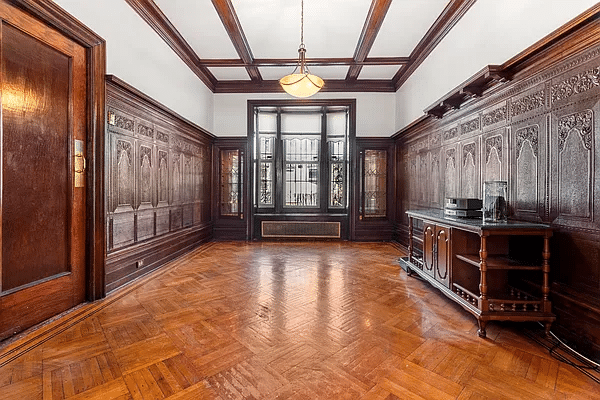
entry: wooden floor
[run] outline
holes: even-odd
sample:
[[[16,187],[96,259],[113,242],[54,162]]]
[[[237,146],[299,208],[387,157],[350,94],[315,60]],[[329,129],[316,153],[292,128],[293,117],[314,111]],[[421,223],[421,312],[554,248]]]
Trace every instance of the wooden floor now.
[[[0,368],[0,399],[307,399],[600,399],[600,386],[577,370],[550,357],[545,349],[521,333],[523,325],[490,324],[487,339],[478,338],[476,319],[417,278],[409,277],[398,266],[399,251],[390,244],[347,243],[240,243],[227,242],[209,244],[102,301],[89,305],[87,317],[35,346]]]

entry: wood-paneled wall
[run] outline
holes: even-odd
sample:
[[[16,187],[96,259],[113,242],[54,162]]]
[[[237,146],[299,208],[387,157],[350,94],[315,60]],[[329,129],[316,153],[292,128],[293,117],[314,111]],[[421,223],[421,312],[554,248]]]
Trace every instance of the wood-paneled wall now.
[[[106,241],[107,245],[106,286],[108,292],[155,268],[211,238],[213,221],[211,208],[212,202],[212,135],[176,114],[115,77],[107,76],[106,171]]]
[[[507,62],[502,70],[511,78],[508,82],[493,84],[479,97],[465,100],[458,110],[445,110],[441,119],[426,117],[396,135],[396,180],[398,201],[396,205],[396,239],[403,244],[408,244],[406,209],[427,208],[443,208],[444,197],[482,197],[482,182],[489,180],[506,180],[509,184],[509,202],[511,217],[515,219],[549,223],[555,229],[552,244],[551,266],[553,310],[558,318],[553,330],[577,345],[585,353],[600,357],[600,23],[593,17],[589,23],[580,23],[577,29],[557,36]],[[455,98],[468,89],[456,92]]]

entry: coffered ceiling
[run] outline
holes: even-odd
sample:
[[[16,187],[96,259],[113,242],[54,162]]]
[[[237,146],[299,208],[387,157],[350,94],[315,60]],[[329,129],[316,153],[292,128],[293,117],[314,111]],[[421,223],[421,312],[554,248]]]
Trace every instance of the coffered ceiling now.
[[[397,90],[466,12],[476,0],[304,0],[304,40],[307,51],[307,63],[311,71],[325,80],[323,91],[342,92],[354,91],[375,92],[393,92]],[[206,85],[213,93],[245,93],[282,92],[277,79],[292,72],[297,62],[300,39],[300,0],[126,0],[133,9],[152,27]]]

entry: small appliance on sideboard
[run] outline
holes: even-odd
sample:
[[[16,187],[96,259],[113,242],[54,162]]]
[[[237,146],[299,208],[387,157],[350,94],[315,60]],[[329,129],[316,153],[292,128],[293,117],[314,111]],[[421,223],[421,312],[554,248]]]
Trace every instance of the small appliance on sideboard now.
[[[481,210],[484,202],[480,199],[472,198],[446,198],[445,202],[444,213],[446,216],[466,218],[478,218],[482,217],[482,212]]]

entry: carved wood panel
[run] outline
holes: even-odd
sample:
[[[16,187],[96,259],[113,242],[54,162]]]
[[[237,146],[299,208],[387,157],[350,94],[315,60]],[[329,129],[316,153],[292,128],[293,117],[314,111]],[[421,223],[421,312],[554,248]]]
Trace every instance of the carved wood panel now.
[[[551,62],[538,60],[545,67],[527,69],[496,91],[469,102],[459,110],[450,112],[441,119],[429,119],[408,129],[398,137],[397,146],[405,152],[408,162],[405,178],[399,180],[409,183],[401,193],[411,199],[410,207],[426,205],[442,209],[436,203],[435,182],[430,182],[425,198],[419,183],[423,178],[420,166],[422,154],[428,154],[430,167],[440,131],[442,144],[440,177],[445,197],[481,197],[481,185],[484,180],[508,180],[510,218],[548,223],[556,229],[551,250],[553,289],[557,291],[554,304],[559,317],[558,326],[564,325],[563,333],[575,328],[578,334],[569,338],[576,341],[583,338],[600,353],[600,337],[597,330],[591,328],[600,317],[596,310],[600,309],[600,197],[600,34],[596,34],[595,44],[564,60],[554,56]],[[406,229],[406,219],[397,216],[399,238]],[[568,315],[574,304],[581,313],[575,316]],[[588,305],[579,298],[583,295],[593,304]],[[417,145],[428,142],[429,148]],[[433,179],[434,175],[431,170],[427,178]]]
[[[443,153],[439,147],[430,152],[429,157],[430,162],[429,167],[428,176],[426,180],[429,187],[428,192],[430,193],[431,201],[430,206],[439,208],[443,206],[444,197],[443,188],[442,169],[443,157]]]
[[[187,227],[209,223],[212,217],[210,207],[203,207],[204,203],[210,204],[210,191],[211,158],[210,144],[204,136],[197,140],[186,133],[179,134],[169,120],[160,119],[156,114],[149,114],[142,108],[136,109],[127,104],[112,99],[107,115],[107,135],[110,146],[107,200],[107,245],[110,252]]]
[[[545,219],[547,189],[546,188],[547,165],[546,136],[546,118],[545,114],[512,126],[512,171],[510,183],[510,197],[509,202],[511,210],[516,218],[528,220],[541,221]]]
[[[460,157],[460,197],[469,198],[480,198],[481,194],[480,158],[479,147],[479,143],[478,138],[474,140],[466,141],[461,144],[461,151],[458,156]]]
[[[459,189],[459,181],[460,159],[458,156],[458,148],[455,144],[444,148],[443,152],[444,160],[444,192],[446,198],[453,197],[459,197],[458,187]]]
[[[508,136],[505,128],[490,132],[484,135],[482,139],[482,147],[480,156],[482,161],[482,182],[486,181],[501,180],[508,180]]]

